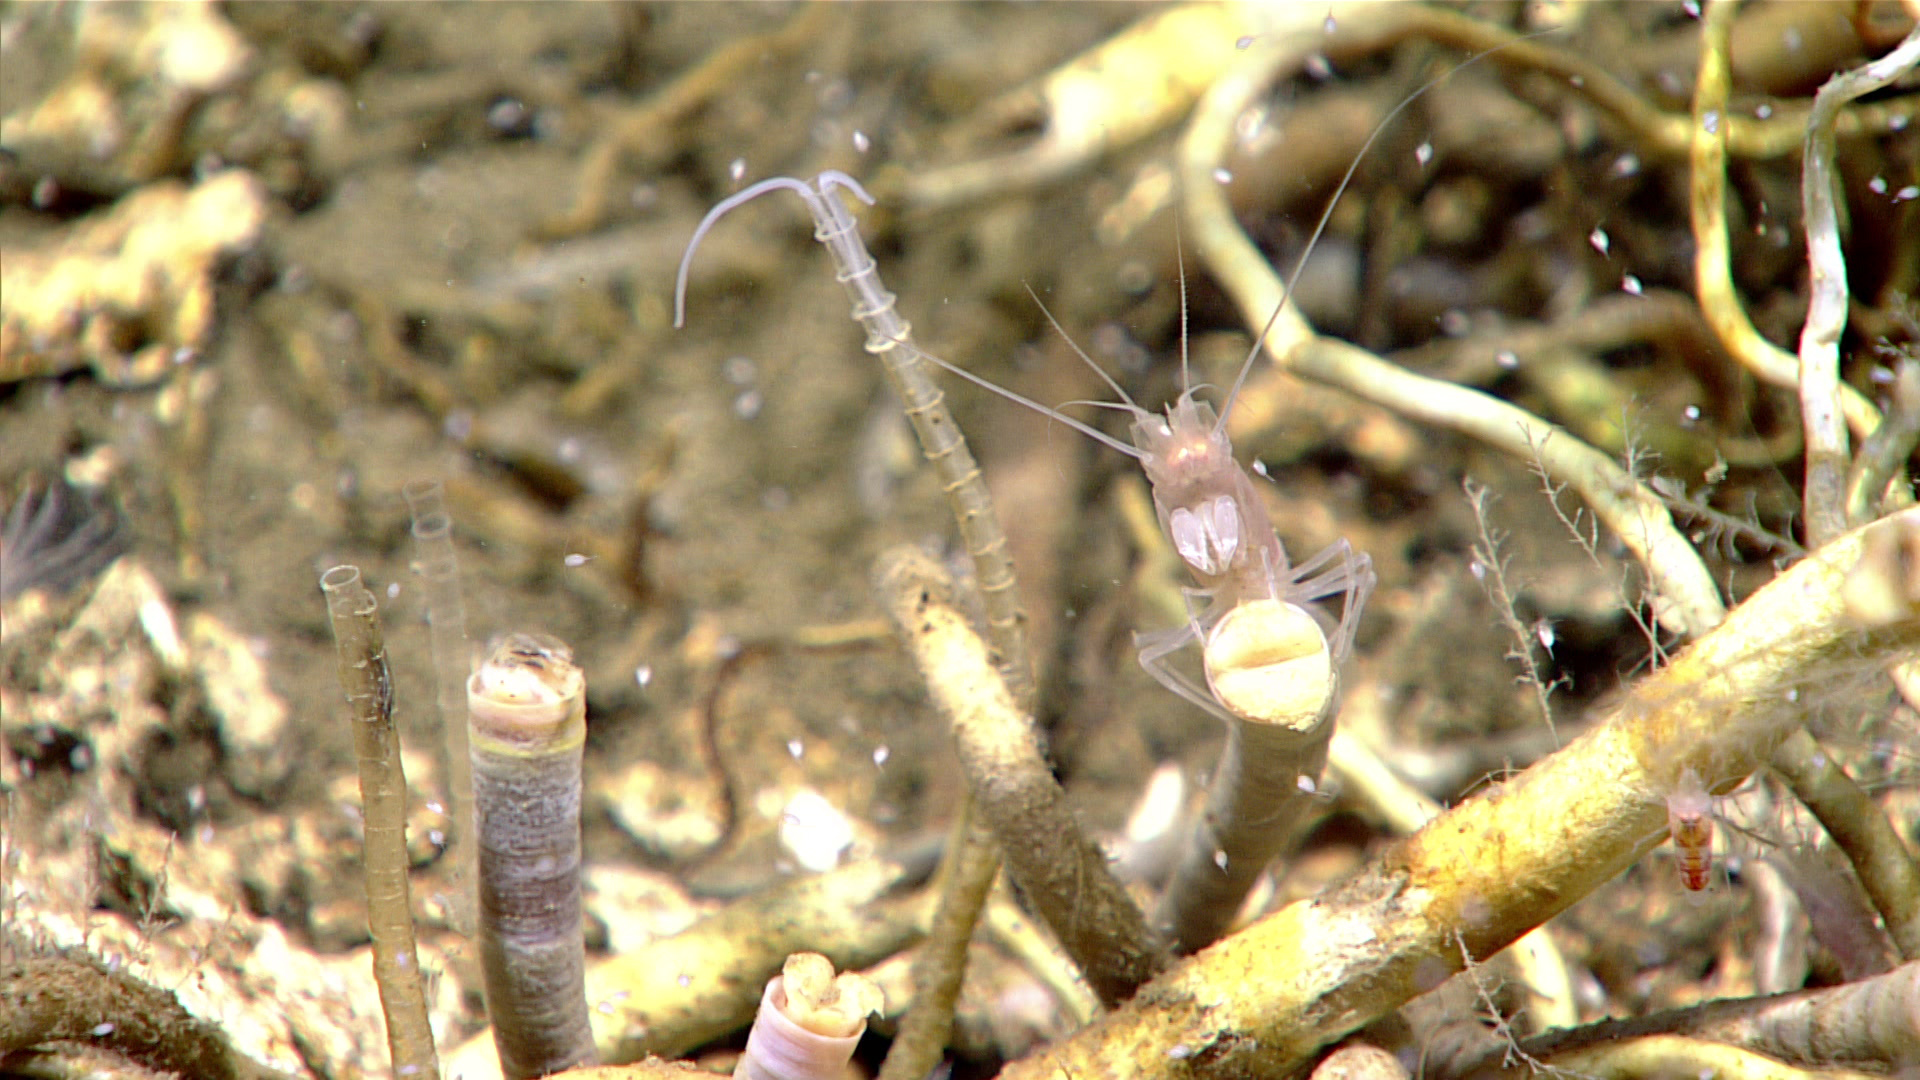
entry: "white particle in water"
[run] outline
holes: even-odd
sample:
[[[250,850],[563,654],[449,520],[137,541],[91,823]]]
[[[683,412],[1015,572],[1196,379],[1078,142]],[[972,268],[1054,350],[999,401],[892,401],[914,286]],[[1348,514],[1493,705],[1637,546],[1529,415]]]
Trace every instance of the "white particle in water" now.
[[[570,568],[577,568],[585,565],[589,561],[589,556],[577,553],[570,553],[564,556],[563,560],[563,564]]]
[[[117,1029],[117,1025],[110,1021],[101,1023],[93,1027],[90,1032],[94,1037],[103,1038],[113,1034]]]
[[[1432,160],[1434,155],[1434,149],[1430,140],[1423,140],[1415,149],[1414,154],[1417,164],[1423,167],[1427,166]]]
[[[1770,103],[1761,103],[1755,107],[1755,116],[1763,120],[1768,119],[1772,116],[1774,111]]]
[[[1223,167],[1213,169],[1212,178],[1217,184],[1224,185],[1231,184],[1233,177],[1231,171]]]
[[[801,739],[791,739],[786,743],[786,747],[791,757],[799,761],[804,756],[804,745]]]
[[[737,183],[743,179],[746,171],[746,162],[743,157],[734,159],[729,166],[729,174],[732,180]]]
[[[810,789],[801,789],[791,798],[782,810],[778,832],[781,844],[801,867],[811,872],[824,872],[835,868],[856,839],[852,821],[823,796]]]
[[[1702,115],[1702,125],[1705,132],[1710,135],[1718,135],[1720,128],[1720,114],[1718,110],[1705,110]]]
[[[875,766],[878,767],[883,766],[889,758],[891,752],[889,747],[882,745],[875,748],[872,753],[872,759]]]
[[[1604,256],[1610,252],[1610,237],[1603,228],[1595,227],[1590,233],[1588,239],[1590,245],[1597,251]]]
[[[1889,185],[1886,179],[1882,176],[1877,175],[1870,179],[1867,185],[1870,191],[1879,195],[1885,195],[1889,189]]]
[[[1501,349],[1496,352],[1494,358],[1497,366],[1504,370],[1516,370],[1520,365],[1520,360],[1516,353],[1508,349]]]
[[[863,132],[856,129],[852,134],[852,143],[857,152],[864,154],[871,148],[871,142],[868,136]]]
[[[634,677],[637,685],[644,690],[650,683],[654,673],[650,664],[641,664],[634,670]]]
[[[1641,281],[1634,274],[1626,274],[1622,276],[1621,285],[1622,291],[1634,296],[1639,296],[1643,295],[1644,288]]]

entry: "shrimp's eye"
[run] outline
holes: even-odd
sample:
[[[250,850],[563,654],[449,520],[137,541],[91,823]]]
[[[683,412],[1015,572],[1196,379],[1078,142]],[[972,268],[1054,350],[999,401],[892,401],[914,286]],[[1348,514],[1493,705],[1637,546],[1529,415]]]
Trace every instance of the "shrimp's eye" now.
[[[1169,516],[1169,530],[1178,554],[1198,573],[1209,576],[1224,574],[1240,548],[1241,524],[1237,507],[1230,496],[1219,496],[1192,509],[1177,507]]]

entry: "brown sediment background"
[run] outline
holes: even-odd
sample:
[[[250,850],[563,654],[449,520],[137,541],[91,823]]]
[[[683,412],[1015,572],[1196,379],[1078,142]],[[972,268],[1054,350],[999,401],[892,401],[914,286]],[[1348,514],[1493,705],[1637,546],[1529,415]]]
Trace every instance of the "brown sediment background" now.
[[[903,541],[956,553],[948,512],[795,200],[773,194],[724,218],[693,261],[686,329],[671,328],[673,275],[699,216],[748,181],[838,168],[870,184],[881,204],[857,211],[884,278],[926,349],[1047,404],[1107,397],[1028,293],[1147,406],[1176,394],[1183,300],[1197,380],[1226,385],[1250,340],[1228,301],[1190,260],[1183,283],[1168,188],[1176,126],[1047,181],[930,209],[910,198],[944,167],[1018,151],[1037,126],[1010,93],[1144,17],[1131,5],[248,5],[15,7],[0,13],[0,240],[8,271],[0,394],[0,492],[9,507],[0,673],[11,942],[78,944],[172,989],[255,1061],[304,1075],[377,1073],[386,1053],[368,982],[352,747],[317,580],[332,565],[357,564],[380,601],[413,791],[414,898],[444,1046],[479,1029],[477,961],[448,923],[424,582],[411,571],[405,483],[440,479],[455,526],[470,637],[536,629],[568,640],[588,677],[586,860],[590,948],[615,955],[796,874],[808,858],[780,835],[808,788],[852,819],[849,859],[939,835],[961,792],[950,740],[868,594],[874,557]],[[1481,65],[1435,88],[1373,147],[1302,282],[1314,324],[1423,372],[1492,390],[1659,474],[1750,529],[1695,527],[1716,579],[1740,597],[1772,576],[1799,505],[1793,398],[1739,375],[1693,308],[1685,162],[1648,155],[1566,90]],[[1299,381],[1255,379],[1233,431],[1296,560],[1346,537],[1381,575],[1346,678],[1347,724],[1437,799],[1544,755],[1650,654],[1624,556],[1575,547],[1524,463]],[[1129,632],[1166,628],[1169,588],[1127,524],[1143,488],[1133,463],[1009,402],[949,379],[951,403],[1001,507],[1030,615],[1052,759],[1089,830],[1116,831],[1156,764],[1210,769],[1222,731],[1136,666]],[[1249,232],[1288,270],[1359,142],[1390,107],[1459,56],[1419,42],[1331,59],[1327,73],[1278,87],[1270,139],[1224,176]],[[1676,907],[1673,866],[1650,861],[1554,925],[1569,961],[1592,977],[1584,1011],[1622,1014],[1752,989],[1752,973],[1724,951],[1754,919],[1743,892]],[[1856,308],[1844,376],[1871,390],[1874,341],[1913,342],[1914,206],[1872,186],[1914,174],[1916,134],[1842,142]],[[1762,332],[1790,347],[1806,303],[1796,161],[1739,161],[1732,175],[1736,279]],[[1685,113],[1695,59],[1691,24],[1602,6],[1574,43],[1662,108]],[[985,946],[956,1038],[979,1071],[1067,1029],[1015,963]],[[1465,476],[1491,489],[1523,621],[1541,647],[1560,730],[1550,734],[1479,582]],[[1734,65],[1736,106],[1796,97],[1886,43],[1806,14],[1800,50]],[[1276,887],[1291,899],[1351,872],[1382,836],[1359,814],[1334,813]],[[1834,744],[1871,751],[1877,793],[1912,822],[1913,740],[1851,717]]]

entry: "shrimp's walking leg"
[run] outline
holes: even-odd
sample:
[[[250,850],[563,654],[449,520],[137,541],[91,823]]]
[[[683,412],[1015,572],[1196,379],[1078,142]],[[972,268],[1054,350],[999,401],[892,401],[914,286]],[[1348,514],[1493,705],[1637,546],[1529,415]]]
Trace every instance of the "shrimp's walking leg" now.
[[[1330,634],[1334,664],[1339,665],[1349,655],[1359,616],[1377,581],[1369,556],[1354,550],[1347,540],[1340,539],[1312,557],[1292,568],[1293,583],[1273,594],[1303,604],[1336,596],[1344,596],[1339,619]]]
[[[1174,666],[1170,657],[1190,643],[1199,640],[1199,623],[1195,621],[1179,628],[1149,633],[1136,633],[1134,637],[1140,665],[1164,687],[1211,714],[1230,723],[1235,719],[1215,699],[1210,691]]]

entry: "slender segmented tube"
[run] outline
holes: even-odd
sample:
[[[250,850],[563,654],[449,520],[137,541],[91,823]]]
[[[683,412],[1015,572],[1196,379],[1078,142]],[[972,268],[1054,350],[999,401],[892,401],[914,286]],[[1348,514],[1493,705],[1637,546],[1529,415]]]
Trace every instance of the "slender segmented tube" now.
[[[870,1015],[884,1008],[883,992],[868,978],[852,973],[835,974],[831,961],[816,953],[795,953],[786,960],[781,974],[767,984],[745,1049],[733,1073],[734,1080],[841,1080]]]
[[[510,634],[494,640],[487,657],[468,681],[469,742],[475,792],[480,951],[489,1009],[503,1076],[510,1080],[544,1076],[596,1060],[585,993],[580,871],[581,762],[585,736],[584,679],[566,644],[545,635]]]
[[[439,480],[411,481],[402,490],[410,510],[414,552],[414,570],[421,577],[426,603],[435,681],[441,775],[449,798],[451,879],[454,898],[451,907],[451,923],[457,932],[470,936],[475,930],[471,886],[473,862],[473,785],[466,724],[463,720],[464,692],[470,662],[457,556],[451,539],[452,521],[444,506],[444,490]]]
[[[964,544],[972,560],[989,626],[989,637],[1011,691],[1023,710],[1032,708],[1034,697],[1033,675],[1026,644],[1025,616],[1019,604],[1015,574],[1007,542],[979,469],[939,390],[927,370],[924,354],[912,341],[910,324],[896,311],[896,298],[879,280],[876,264],[858,234],[856,221],[833,192],[841,188],[870,206],[876,201],[857,181],[837,170],[824,170],[811,185],[790,177],[775,177],[756,183],[715,205],[696,230],[683,257],[676,286],[675,326],[683,325],[687,276],[693,253],[707,230],[728,211],[767,192],[784,188],[799,193],[815,220],[815,239],[828,249],[838,268],[836,277],[850,297],[853,319],[866,330],[865,350],[879,358],[895,392],[899,395],[925,454],[943,483]]]
[[[380,629],[375,596],[365,587],[357,567],[342,565],[329,569],[320,577],[339,657],[339,680],[351,708],[364,816],[364,856],[369,928],[373,943],[373,967],[386,1025],[391,1059],[396,1077],[438,1077],[438,1062],[430,1026],[412,919],[405,831],[407,789],[393,717],[392,681]]]

